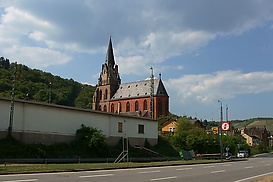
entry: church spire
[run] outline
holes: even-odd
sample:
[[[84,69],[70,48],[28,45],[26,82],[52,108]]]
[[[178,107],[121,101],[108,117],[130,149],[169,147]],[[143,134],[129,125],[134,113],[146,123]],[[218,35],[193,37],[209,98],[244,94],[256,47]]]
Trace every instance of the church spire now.
[[[110,35],[110,39],[107,52],[106,57],[106,63],[108,67],[114,67],[115,63],[113,50],[112,45],[111,37]]]

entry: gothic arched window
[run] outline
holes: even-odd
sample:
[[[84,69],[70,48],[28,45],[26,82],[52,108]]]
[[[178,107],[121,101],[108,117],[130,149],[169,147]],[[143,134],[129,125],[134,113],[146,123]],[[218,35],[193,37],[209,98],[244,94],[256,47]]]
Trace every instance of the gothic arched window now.
[[[135,111],[138,111],[139,109],[139,104],[137,100],[135,103]]]
[[[111,112],[114,113],[114,104],[112,102],[111,107]]]
[[[105,104],[104,107],[103,111],[107,112],[105,111],[107,111],[107,106]]]
[[[159,100],[157,106],[158,113],[157,114],[158,116],[162,115],[162,102],[163,101]]]
[[[130,102],[127,102],[126,105],[126,112],[130,112]]]
[[[147,110],[147,100],[144,100],[143,107],[144,110]]]
[[[122,106],[121,102],[118,103],[119,107],[119,112],[122,112]]]
[[[99,100],[102,100],[102,90],[99,90]]]
[[[105,99],[107,99],[108,95],[108,90],[106,88],[105,93]]]

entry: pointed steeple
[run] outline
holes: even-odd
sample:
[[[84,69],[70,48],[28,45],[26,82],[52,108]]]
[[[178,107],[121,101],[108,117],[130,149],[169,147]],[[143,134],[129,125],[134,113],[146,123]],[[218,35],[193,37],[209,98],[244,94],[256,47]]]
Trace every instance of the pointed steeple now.
[[[110,35],[110,39],[107,52],[106,57],[106,63],[108,67],[114,67],[115,63],[113,50],[112,45],[111,37]]]

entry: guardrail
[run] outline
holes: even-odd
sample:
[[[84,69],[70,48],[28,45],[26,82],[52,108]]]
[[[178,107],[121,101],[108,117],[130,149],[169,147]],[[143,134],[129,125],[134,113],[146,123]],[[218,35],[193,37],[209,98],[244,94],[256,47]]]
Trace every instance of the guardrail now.
[[[16,159],[0,159],[0,164],[5,164],[3,165],[12,164],[56,164],[75,163],[112,163],[114,162],[116,158],[38,158],[40,159],[32,158],[20,158]],[[129,161],[132,162],[150,162],[163,161],[167,161],[182,160],[182,158],[176,157],[154,157],[150,158],[129,158]]]

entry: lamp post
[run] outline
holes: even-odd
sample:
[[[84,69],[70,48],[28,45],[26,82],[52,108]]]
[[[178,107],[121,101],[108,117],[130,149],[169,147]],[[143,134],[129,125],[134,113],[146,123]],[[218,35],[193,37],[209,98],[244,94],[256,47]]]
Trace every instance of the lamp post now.
[[[222,129],[223,115],[222,107],[222,103],[219,99],[218,102],[219,104],[220,102],[220,125],[219,129],[220,137],[220,151],[221,161],[223,161],[223,157],[222,154],[223,156],[222,149]]]
[[[154,81],[153,68],[154,67],[150,66],[151,73],[150,80],[151,83],[150,88],[150,106],[151,114],[151,118],[154,119]]]
[[[53,83],[49,82],[49,88],[50,86],[49,90],[50,88],[49,93],[49,104],[51,104],[52,100],[51,101],[52,95],[52,84]]]
[[[13,81],[12,91],[11,100],[10,116],[10,118],[8,130],[8,136],[12,136],[13,121],[14,109],[14,102],[15,92],[16,76],[16,72],[17,62],[15,62],[14,66]]]

